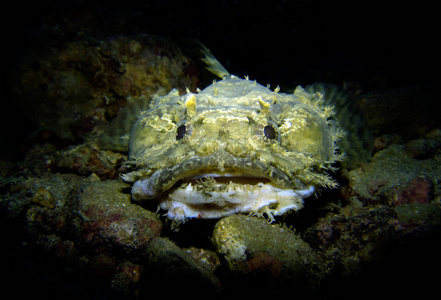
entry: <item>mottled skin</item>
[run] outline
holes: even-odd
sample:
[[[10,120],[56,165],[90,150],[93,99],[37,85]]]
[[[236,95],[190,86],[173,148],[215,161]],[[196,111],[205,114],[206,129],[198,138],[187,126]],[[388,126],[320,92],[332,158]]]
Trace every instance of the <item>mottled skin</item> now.
[[[317,186],[335,187],[337,183],[324,172],[336,161],[342,159],[336,150],[336,142],[342,135],[342,131],[334,125],[332,107],[324,106],[321,93],[307,93],[301,86],[292,94],[279,93],[247,79],[242,79],[229,75],[195,94],[189,92],[181,97],[175,89],[165,96],[153,98],[149,109],[143,112],[134,126],[130,138],[130,163],[134,171],[123,176],[124,180],[135,183],[131,192],[135,200],[158,199],[161,208],[168,210],[168,218],[181,220],[192,217],[215,218],[237,213],[266,213],[273,221],[273,215],[280,215],[292,210],[299,210],[303,205],[303,199],[314,193]]]

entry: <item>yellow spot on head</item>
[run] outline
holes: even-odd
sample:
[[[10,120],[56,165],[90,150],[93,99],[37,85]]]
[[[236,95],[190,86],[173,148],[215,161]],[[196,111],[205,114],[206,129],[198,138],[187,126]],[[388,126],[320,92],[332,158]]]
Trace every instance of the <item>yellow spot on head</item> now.
[[[259,104],[260,104],[262,108],[264,108],[268,109],[270,107],[270,103],[263,101],[261,96],[258,97]]]
[[[196,115],[196,97],[193,95],[195,94],[189,94],[186,100],[185,104],[187,108],[187,113],[189,117],[192,117]]]
[[[261,96],[259,96],[258,99],[259,103],[261,107],[261,114],[266,115],[266,116],[270,114],[269,113],[270,103],[266,102],[262,100]]]

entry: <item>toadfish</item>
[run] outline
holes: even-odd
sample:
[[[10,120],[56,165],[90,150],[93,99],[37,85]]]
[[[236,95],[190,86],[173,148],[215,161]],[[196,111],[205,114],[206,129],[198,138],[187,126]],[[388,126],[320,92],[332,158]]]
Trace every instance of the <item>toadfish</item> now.
[[[309,92],[300,86],[291,94],[280,93],[278,88],[272,90],[247,78],[242,79],[230,74],[214,57],[207,48],[202,47],[208,69],[223,79],[195,93],[188,92],[181,96],[176,89],[164,96],[154,96],[149,108],[141,113],[131,132],[129,146],[129,161],[132,171],[122,176],[125,181],[133,182],[131,195],[137,202],[157,200],[160,208],[167,211],[168,219],[183,221],[189,218],[219,218],[238,213],[248,213],[267,216],[270,221],[274,221],[274,217],[302,209],[305,198],[311,197],[321,187],[336,187],[337,183],[327,172],[334,163],[342,160],[343,154],[338,151],[338,142],[344,135],[344,131],[335,120],[333,107],[326,104],[323,93]]]

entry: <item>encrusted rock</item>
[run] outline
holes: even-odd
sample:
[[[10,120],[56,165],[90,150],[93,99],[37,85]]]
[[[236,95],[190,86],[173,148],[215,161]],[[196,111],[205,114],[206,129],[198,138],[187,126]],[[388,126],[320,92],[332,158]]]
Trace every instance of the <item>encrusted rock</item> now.
[[[99,178],[104,180],[109,179],[114,179],[118,178],[118,174],[117,170],[127,158],[126,156],[120,153],[100,149],[96,144],[90,143],[75,146],[57,153],[55,159],[54,164],[56,169],[66,171],[80,175],[87,176],[95,173]]]
[[[53,209],[55,206],[56,200],[52,194],[45,188],[44,187],[40,187],[35,193],[32,198],[32,202],[48,208]]]
[[[44,44],[48,47],[34,48],[18,68],[15,87],[17,94],[17,101],[25,110],[28,118],[41,130],[51,129],[59,140],[81,141],[83,137],[97,131],[101,125],[106,124],[117,116],[120,110],[128,104],[147,102],[153,94],[177,88],[184,88],[196,89],[198,81],[194,63],[180,51],[177,45],[165,39],[155,36],[140,35],[131,37],[117,36],[99,39],[79,30],[75,35],[84,35],[83,38],[69,40],[65,34],[60,41],[60,34],[54,34],[51,40],[45,40]],[[129,133],[124,131],[132,126],[128,121],[120,135]]]
[[[229,269],[237,276],[251,276],[257,280],[252,285],[266,284],[275,285],[272,287],[281,287],[288,283],[292,286],[301,289],[305,288],[304,284],[310,288],[325,275],[321,263],[312,249],[301,237],[288,228],[270,224],[264,219],[239,215],[234,215],[222,219],[216,224],[212,240],[218,252],[223,255],[228,264]],[[230,283],[235,286],[234,282]]]
[[[441,155],[436,155],[429,159],[415,159],[406,152],[404,145],[392,145],[387,148],[376,153],[371,162],[362,169],[356,169],[349,172],[349,184],[352,189],[352,195],[357,196],[364,204],[377,204],[381,203],[385,204],[394,205],[401,203],[429,202],[434,197],[438,196],[440,188],[439,184],[441,176]]]
[[[436,153],[441,153],[441,139],[430,139],[425,138],[421,139],[417,139],[408,141],[405,146],[406,152],[410,154],[413,157],[417,159],[425,159],[433,157]]]
[[[385,192],[385,196],[387,203],[392,206],[396,206],[406,204],[414,204],[412,203],[422,204],[429,203],[433,196],[433,185],[432,180],[428,179],[424,177],[416,177],[404,186],[400,185],[396,186]]]
[[[0,188],[4,193],[0,199],[0,212],[4,218],[13,219],[17,217],[29,208],[29,205],[33,204],[31,208],[51,210],[53,209],[57,212],[60,212],[65,203],[66,198],[69,192],[78,184],[84,180],[82,178],[73,174],[56,174],[47,173],[39,177],[10,177],[0,181]]]
[[[405,238],[423,236],[425,232],[435,232],[441,230],[441,208],[439,205],[431,203],[427,204],[419,204],[417,203],[413,204],[407,204],[394,207],[400,222],[397,226],[397,230],[398,230],[402,238]]]
[[[73,230],[79,243],[86,246],[104,249],[114,251],[122,251],[127,255],[144,251],[151,240],[160,235],[162,227],[162,223],[155,214],[138,206],[130,202],[130,194],[122,192],[129,186],[119,180],[99,181],[97,180],[82,186],[71,192],[69,199],[68,208],[69,213],[72,219]]]
[[[142,282],[146,288],[168,288],[167,295],[173,295],[178,296],[182,295],[182,291],[190,287],[194,287],[198,294],[217,292],[221,289],[221,284],[219,280],[205,264],[196,259],[185,250],[180,248],[173,242],[166,238],[160,237],[153,240],[146,251],[148,272]],[[143,291],[148,294],[148,289]],[[169,283],[173,283],[171,289]]]
[[[130,295],[136,293],[136,289],[141,277],[142,271],[142,266],[133,263],[129,261],[125,261],[118,266],[116,273],[112,281],[112,285],[113,289],[124,294],[128,294]]]
[[[198,264],[210,271],[215,271],[219,266],[220,268],[220,261],[218,256],[216,252],[210,250],[202,249],[194,247],[191,247],[185,250]]]
[[[329,216],[320,220],[311,227],[307,229],[303,236],[308,243],[317,251],[322,255],[329,256],[325,259],[334,264],[344,263],[344,267],[352,271],[357,267],[359,262],[363,260],[367,261],[371,259],[370,252],[377,246],[377,242],[382,241],[383,235],[393,232],[397,221],[397,216],[393,209],[389,208],[380,208],[372,210],[366,210],[358,215],[350,217],[338,216]],[[348,265],[351,261],[351,266]]]

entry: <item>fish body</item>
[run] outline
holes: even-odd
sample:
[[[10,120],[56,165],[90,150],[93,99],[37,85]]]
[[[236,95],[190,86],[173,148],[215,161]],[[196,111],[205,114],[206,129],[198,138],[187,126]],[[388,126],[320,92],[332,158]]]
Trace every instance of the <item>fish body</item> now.
[[[292,94],[280,93],[278,88],[272,90],[246,78],[242,79],[229,74],[223,69],[222,80],[215,82],[201,91],[180,95],[176,89],[166,95],[154,97],[148,109],[142,112],[131,132],[128,163],[133,171],[122,176],[125,181],[133,182],[132,195],[136,201],[158,201],[161,208],[167,211],[168,218],[175,220],[184,220],[188,218],[218,218],[236,213],[266,214],[271,221],[277,216],[303,208],[304,199],[314,194],[319,187],[336,187],[337,183],[326,172],[336,162],[342,160],[343,154],[338,152],[338,142],[345,133],[335,124],[333,107],[326,104],[322,93],[308,92],[299,85]]]

